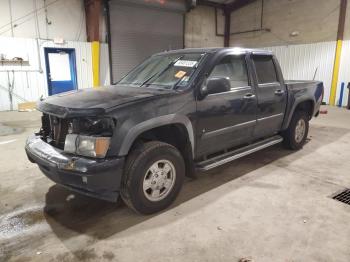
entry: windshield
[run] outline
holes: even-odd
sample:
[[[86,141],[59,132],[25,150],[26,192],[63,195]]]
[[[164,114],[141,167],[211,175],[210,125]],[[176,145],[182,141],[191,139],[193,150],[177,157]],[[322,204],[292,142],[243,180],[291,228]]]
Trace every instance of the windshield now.
[[[134,85],[140,87],[146,87],[150,85],[155,85],[160,88],[167,89],[173,89],[187,86],[193,74],[201,60],[204,54],[200,53],[176,53],[178,54],[157,55],[150,57],[134,69],[126,76],[119,81],[118,84],[123,84]]]

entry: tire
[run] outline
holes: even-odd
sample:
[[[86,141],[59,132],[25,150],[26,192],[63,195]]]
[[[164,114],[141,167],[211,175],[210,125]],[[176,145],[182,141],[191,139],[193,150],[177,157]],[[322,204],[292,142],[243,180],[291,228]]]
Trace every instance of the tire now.
[[[128,206],[137,212],[143,214],[150,214],[158,212],[166,208],[173,203],[180,191],[185,177],[185,166],[183,158],[179,151],[172,145],[161,142],[155,141],[138,145],[128,156],[125,165],[121,188],[121,197]]]
[[[306,112],[300,111],[296,111],[293,116],[287,130],[283,132],[282,136],[284,137],[284,142],[283,142],[286,148],[293,150],[298,150],[302,148],[305,143],[308,134],[309,126],[309,118]]]

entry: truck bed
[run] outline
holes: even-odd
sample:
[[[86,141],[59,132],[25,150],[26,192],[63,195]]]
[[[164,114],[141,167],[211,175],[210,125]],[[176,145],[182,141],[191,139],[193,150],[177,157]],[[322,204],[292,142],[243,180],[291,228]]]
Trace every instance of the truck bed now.
[[[314,80],[285,80],[285,84],[290,93],[293,93],[300,92],[300,90],[303,90],[311,95],[311,97],[315,97],[317,101],[317,99],[321,96],[323,96],[323,82]]]
[[[285,84],[287,88],[288,92],[287,115],[289,115],[294,111],[293,105],[297,104],[306,98],[310,98],[314,101],[313,104],[313,111],[312,116],[317,115],[323,98],[324,92],[323,82],[314,80],[285,80]]]

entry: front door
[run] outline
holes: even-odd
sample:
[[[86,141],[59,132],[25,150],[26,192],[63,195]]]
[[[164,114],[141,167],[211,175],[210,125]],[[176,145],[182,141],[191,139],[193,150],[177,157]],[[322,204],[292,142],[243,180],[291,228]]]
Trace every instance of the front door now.
[[[215,77],[223,77],[229,79],[231,86],[231,91],[207,95],[204,99],[197,102],[197,126],[196,130],[197,140],[197,149],[196,156],[199,157],[206,155],[246,143],[252,139],[254,128],[256,124],[256,110],[257,102],[254,89],[251,85],[249,80],[246,59],[246,55],[237,55],[231,54],[218,59],[216,64],[209,74],[208,78]]]
[[[52,95],[72,90],[77,89],[76,65],[75,56],[75,49],[67,48],[44,48],[46,68],[48,87],[48,94]]]
[[[257,82],[258,107],[257,110],[257,125],[255,131],[255,137],[258,138],[270,136],[280,131],[284,117],[284,114],[286,105],[287,93],[282,79],[280,79],[274,59],[273,55],[253,55],[252,58],[255,69]]]

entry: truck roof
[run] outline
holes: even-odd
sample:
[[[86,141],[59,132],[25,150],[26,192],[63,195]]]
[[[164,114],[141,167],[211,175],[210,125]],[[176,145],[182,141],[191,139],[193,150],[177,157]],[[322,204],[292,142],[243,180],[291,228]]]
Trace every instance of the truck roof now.
[[[173,50],[163,52],[159,53],[159,54],[188,53],[198,52],[199,53],[215,53],[224,51],[228,51],[230,50],[239,53],[249,53],[264,54],[269,55],[273,54],[272,51],[261,49],[254,49],[238,47],[230,47],[226,48],[220,47],[212,47],[210,48],[189,48]]]

